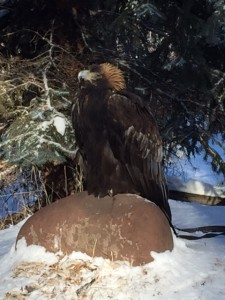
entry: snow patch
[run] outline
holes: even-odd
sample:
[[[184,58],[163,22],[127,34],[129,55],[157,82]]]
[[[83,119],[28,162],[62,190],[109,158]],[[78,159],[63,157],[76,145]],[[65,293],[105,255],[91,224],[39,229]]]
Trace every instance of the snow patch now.
[[[186,183],[181,179],[175,176],[168,176],[167,179],[168,186],[170,190],[172,190],[195,194],[209,196],[216,196],[220,197],[225,198],[225,188],[217,186],[214,186],[208,183],[193,179],[189,179]]]
[[[48,128],[52,123],[52,121],[44,121],[40,124],[40,128],[44,131],[46,131]]]
[[[64,118],[59,116],[55,116],[57,117],[54,117],[54,125],[56,128],[56,129],[58,132],[59,133],[63,136],[65,133],[66,126],[66,122]]]

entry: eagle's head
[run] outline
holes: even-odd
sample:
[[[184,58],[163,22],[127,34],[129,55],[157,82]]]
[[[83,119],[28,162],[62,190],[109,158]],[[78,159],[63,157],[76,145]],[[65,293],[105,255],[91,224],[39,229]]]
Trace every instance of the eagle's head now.
[[[80,84],[81,88],[88,88],[92,87],[98,89],[110,89],[118,91],[119,90],[125,89],[126,87],[125,79],[122,71],[115,66],[109,63],[102,63],[104,64],[95,65],[91,65],[88,69],[80,71],[78,75],[78,80]]]

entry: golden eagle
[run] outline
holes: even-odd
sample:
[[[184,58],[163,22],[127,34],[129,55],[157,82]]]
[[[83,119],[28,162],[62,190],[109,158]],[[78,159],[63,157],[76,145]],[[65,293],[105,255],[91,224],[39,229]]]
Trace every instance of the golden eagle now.
[[[171,211],[168,203],[166,183],[162,167],[162,159],[163,155],[162,144],[158,128],[153,116],[140,97],[126,90],[125,80],[122,71],[116,67],[108,63],[96,65],[92,65],[87,69],[79,72],[78,76],[79,84],[79,89],[72,110],[72,118],[76,141],[78,145],[80,153],[86,166],[86,177],[87,191],[97,196],[114,195],[120,193],[134,193],[148,199],[158,205],[165,214],[171,224]]]

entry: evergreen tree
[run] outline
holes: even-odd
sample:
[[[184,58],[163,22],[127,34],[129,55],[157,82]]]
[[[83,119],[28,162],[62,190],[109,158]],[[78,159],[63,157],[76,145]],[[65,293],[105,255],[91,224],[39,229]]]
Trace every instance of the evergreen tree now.
[[[0,52],[5,57],[18,56],[22,59],[30,59],[49,51],[49,47],[54,44],[52,51],[53,58],[59,54],[61,47],[65,48],[82,64],[86,64],[107,61],[118,65],[126,72],[129,86],[133,88],[134,92],[142,95],[148,102],[158,121],[164,141],[167,157],[176,152],[177,146],[189,155],[204,151],[206,157],[211,157],[213,170],[225,173],[225,165],[223,161],[225,130],[225,115],[224,111],[225,83],[225,18],[224,1],[208,0],[173,0],[165,1],[143,0],[111,1],[91,0],[81,1],[66,0],[36,1],[20,0],[18,1],[4,1],[0,10],[1,45]]]

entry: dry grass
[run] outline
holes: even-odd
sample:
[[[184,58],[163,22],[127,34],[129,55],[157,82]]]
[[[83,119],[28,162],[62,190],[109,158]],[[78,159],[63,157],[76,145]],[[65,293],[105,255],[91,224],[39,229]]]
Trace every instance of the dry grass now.
[[[0,163],[0,181],[1,185],[0,204],[0,209],[5,212],[3,217],[0,216],[0,230],[7,228],[11,225],[14,225],[18,223],[41,208],[42,204],[42,198],[38,199],[34,202],[29,201],[29,197],[33,197],[34,193],[41,194],[40,188],[40,184],[37,178],[37,168],[31,168],[29,180],[31,180],[34,188],[34,190],[29,191],[29,183],[25,182],[25,180],[22,176],[22,180],[19,176],[24,172],[15,165],[11,166],[2,160]],[[11,212],[10,201],[16,202],[20,200],[20,210],[14,213]],[[27,186],[28,190],[26,191],[19,191],[18,188],[19,185]]]
[[[60,92],[70,91],[71,95],[76,88],[76,79],[81,65],[72,51],[67,46],[67,49],[59,45],[53,43],[52,38],[53,32],[50,32],[44,36],[40,36],[40,34],[36,33],[38,39],[44,39],[49,48],[38,56],[31,59],[22,59],[18,56],[14,57],[5,57],[0,55],[0,134],[3,132],[7,123],[22,113],[26,113],[26,109],[32,105],[32,100],[34,100],[38,97],[55,91]],[[46,79],[47,81],[47,90],[46,87]],[[56,107],[59,104],[55,103]],[[64,98],[65,102],[68,100]],[[1,124],[1,121],[5,122]]]
[[[0,182],[1,186],[0,203],[0,210],[7,212],[4,217],[0,217],[0,230],[7,228],[11,225],[15,225],[30,215],[31,215],[37,211],[42,207],[50,204],[57,199],[68,196],[77,192],[83,191],[83,183],[84,179],[83,172],[75,164],[75,167],[62,165],[60,166],[50,166],[41,170],[34,166],[29,170],[28,182],[26,182],[26,178],[22,180],[21,184],[27,187],[28,191],[18,191],[18,187],[14,188],[15,183],[22,179],[18,175],[23,174],[23,170],[14,165],[15,166],[9,166],[5,161],[0,161]],[[14,213],[10,212],[10,205],[9,200],[13,198],[14,202],[20,201],[20,210]],[[29,191],[29,184],[32,184],[32,189]],[[36,200],[32,202],[35,193],[36,197]],[[9,192],[4,189],[9,187]]]
[[[61,294],[71,293],[71,299],[85,299],[86,292],[98,278],[97,273],[98,267],[86,261],[78,260],[71,260],[66,257],[62,257],[58,262],[52,265],[48,265],[44,263],[28,262],[19,264],[14,270],[13,275],[13,279],[21,279],[21,281],[31,278],[32,280],[28,285],[22,286],[20,290],[11,291],[6,293],[4,299],[25,299],[33,293],[38,291],[39,295],[49,299],[53,299]]]

